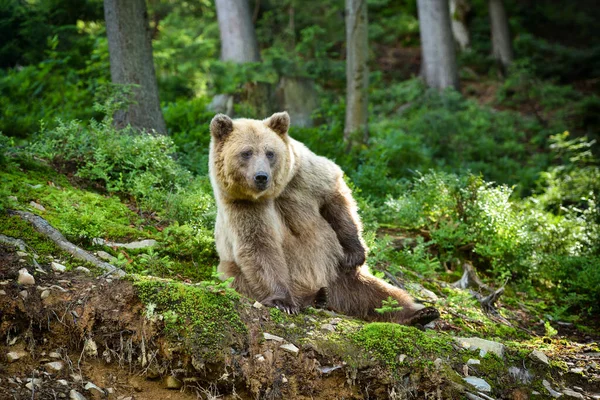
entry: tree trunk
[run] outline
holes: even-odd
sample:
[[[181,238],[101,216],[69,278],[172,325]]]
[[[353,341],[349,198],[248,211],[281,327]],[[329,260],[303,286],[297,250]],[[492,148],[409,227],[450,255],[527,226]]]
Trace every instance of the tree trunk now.
[[[127,110],[115,114],[115,123],[119,128],[129,124],[140,129],[153,130],[160,133],[166,133],[166,125],[161,111],[153,59],[152,46],[145,0],[104,0],[104,7],[110,58],[110,63],[112,82],[118,84],[132,84],[139,85],[133,90],[135,104],[130,105]]]
[[[422,53],[423,57],[421,69],[428,86],[438,89],[444,89],[450,87],[459,90],[459,84],[454,43],[451,28],[448,0],[418,0],[418,8]]]
[[[346,109],[344,139],[351,147],[355,141],[366,143],[368,139],[368,90],[369,72],[367,63],[368,59],[368,25],[367,0],[346,0],[346,45],[347,49],[346,60],[347,88]]]
[[[256,62],[260,61],[260,58],[248,0],[217,0],[215,1],[221,40],[221,59],[224,61],[229,61],[237,63]]]
[[[490,19],[493,54],[494,58],[499,62],[502,67],[504,73],[506,73],[514,58],[507,15],[502,0],[489,0],[489,11]]]
[[[470,10],[470,5],[468,0],[450,0],[450,4],[451,26],[455,41],[458,43],[462,51],[467,51],[470,47],[470,35],[467,24],[467,16]]]

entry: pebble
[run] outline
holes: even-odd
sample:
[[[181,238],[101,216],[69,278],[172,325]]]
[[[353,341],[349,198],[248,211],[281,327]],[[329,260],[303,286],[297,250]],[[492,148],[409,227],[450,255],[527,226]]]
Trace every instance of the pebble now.
[[[283,342],[284,340],[283,338],[278,336],[274,335],[264,332],[263,335],[264,339],[267,340],[273,340],[279,342]]]
[[[16,252],[16,253],[18,257],[25,257],[29,256],[29,254],[25,252],[19,251]]]
[[[55,362],[50,362],[44,365],[45,368],[48,372],[53,373],[57,373],[61,371],[64,367],[64,363],[61,361],[53,361]]]
[[[28,294],[27,290],[23,290],[19,292],[19,294],[24,300],[27,299],[28,295]]]
[[[66,271],[66,266],[56,262],[51,262],[51,267],[53,271],[61,273]]]
[[[282,376],[282,383],[288,383],[288,379],[284,376]]]
[[[60,380],[55,381],[59,384],[63,386],[68,386],[68,381],[64,379],[58,379]]]
[[[182,381],[172,376],[168,376],[165,380],[165,384],[168,389],[180,389],[183,385]]]
[[[473,386],[477,389],[483,392],[491,392],[491,387],[486,381],[482,379],[477,377],[469,376],[462,379]]]
[[[561,391],[566,396],[570,398],[580,399],[584,400],[585,399],[583,395],[570,389],[567,388]]]
[[[46,209],[40,204],[33,201],[32,201],[28,204],[31,206],[36,209],[40,211],[46,211]]]
[[[90,274],[91,272],[88,268],[81,266],[75,268],[75,271],[86,274]]]
[[[108,261],[115,259],[116,258],[107,252],[101,250],[97,252],[97,256],[103,260]]]
[[[19,270],[19,275],[17,281],[19,284],[24,285],[34,285],[35,281],[34,277],[30,274],[26,268],[22,268],[24,269]]]
[[[253,305],[254,308],[258,309],[262,309],[263,307],[263,306],[260,302],[256,301],[255,301]]]
[[[335,327],[331,324],[322,324],[320,328],[323,331],[329,332],[333,332],[335,331]]]
[[[85,396],[73,389],[69,392],[69,399],[72,400],[87,400]]]
[[[6,295],[6,291],[2,290],[0,290],[0,295]]]
[[[50,352],[48,355],[50,358],[58,359],[62,358],[61,357],[60,353],[56,352]]]
[[[87,356],[91,357],[95,357],[98,355],[97,344],[90,338],[86,340],[84,344],[84,351]]]
[[[50,291],[46,289],[47,290],[42,291],[41,295],[40,296],[42,300],[48,298],[50,294]]]
[[[94,398],[101,398],[105,394],[103,389],[102,389],[93,383],[88,381],[84,387],[86,391],[90,392]]]
[[[491,352],[497,355],[501,358],[503,358],[505,347],[502,343],[496,342],[474,337],[468,338],[456,337],[455,339],[463,348],[468,349],[474,349],[472,350],[480,349],[480,356],[483,357],[487,352]],[[482,356],[481,353],[485,353]]]
[[[545,353],[542,352],[538,350],[534,350],[530,353],[529,357],[534,360],[537,361],[538,361],[546,365],[549,365],[549,361],[548,358]]]
[[[562,393],[553,390],[550,384],[547,380],[543,380],[542,383],[542,384],[553,398],[558,398],[562,396]]]
[[[298,354],[299,350],[296,346],[290,343],[286,344],[284,344],[279,347],[284,350],[293,354]]]
[[[259,354],[255,355],[255,358],[257,362],[264,362],[265,360],[264,356],[262,354]]]
[[[470,359],[467,361],[467,365],[477,365],[481,364],[481,361],[477,359]]]

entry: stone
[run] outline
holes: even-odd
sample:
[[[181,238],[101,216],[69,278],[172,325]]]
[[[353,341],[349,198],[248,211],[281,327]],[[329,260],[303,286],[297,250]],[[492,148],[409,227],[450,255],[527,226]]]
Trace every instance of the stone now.
[[[551,386],[549,382],[547,380],[543,380],[542,383],[542,384],[547,391],[549,392],[550,396],[554,398],[558,398],[562,396],[563,394],[554,390]]]
[[[329,323],[333,325],[337,325],[338,324],[342,321],[341,318],[334,318],[330,319]]]
[[[91,382],[87,382],[84,388],[87,391],[95,398],[102,398],[105,394],[104,390],[99,387],[98,386]]]
[[[35,382],[29,382],[24,386],[31,391],[33,391],[35,386],[37,386],[33,383]]]
[[[51,373],[57,373],[63,370],[65,364],[61,361],[53,361],[55,362],[50,362],[44,365],[44,366],[46,370],[47,371]]]
[[[540,362],[546,365],[549,365],[549,362],[548,358],[545,353],[542,352],[538,350],[533,350],[529,355],[530,358],[535,361]]]
[[[404,362],[404,361],[407,357],[407,355],[405,354],[400,354],[398,357],[398,362],[400,363]]]
[[[322,324],[320,328],[323,331],[329,332],[333,332],[335,331],[335,327],[331,324]]]
[[[468,338],[456,337],[455,341],[464,348],[469,349],[480,349],[486,353],[491,352],[497,355],[498,357],[503,358],[505,350],[505,346],[501,343],[483,339],[474,337]]]
[[[257,362],[261,362],[261,363],[265,361],[265,359],[263,355],[262,354],[259,354],[255,355],[255,358]]]
[[[258,309],[262,309],[263,307],[263,306],[260,302],[256,301],[255,301],[253,305],[254,308]]]
[[[571,368],[569,371],[569,372],[577,374],[582,374],[584,370],[583,368],[579,367],[575,368]]]
[[[25,257],[29,256],[29,254],[25,252],[21,251],[17,251],[16,253],[18,257]]]
[[[483,392],[491,392],[491,387],[486,381],[482,379],[477,377],[469,376],[462,379],[477,389]]]
[[[528,384],[532,382],[533,380],[533,375],[526,369],[513,366],[509,367],[508,372],[511,378],[512,378],[516,381],[522,384]]]
[[[69,392],[69,399],[72,400],[87,400],[87,398],[80,393],[73,389]]]
[[[318,369],[321,373],[326,374],[341,368],[343,367],[340,365],[333,365],[335,366],[330,366],[318,367]]]
[[[45,212],[46,210],[42,205],[33,201],[32,201],[28,204],[32,207],[40,211]]]
[[[53,271],[61,273],[66,271],[66,266],[56,262],[51,262],[51,267]]]
[[[273,340],[279,342],[283,342],[284,340],[284,339],[278,336],[274,335],[264,332],[263,335],[264,339],[267,340]]]
[[[467,361],[467,365],[477,365],[481,364],[481,361],[477,359],[470,359]]]
[[[568,388],[566,388],[562,390],[562,392],[566,397],[571,398],[580,399],[584,400],[585,398],[582,394],[574,391]]]
[[[17,281],[17,282],[22,285],[34,285],[35,281],[34,277],[30,274],[26,268],[23,268],[19,270],[19,273]]]
[[[57,383],[63,386],[68,386],[68,381],[64,379],[59,379],[55,381],[57,382]]]
[[[92,272],[89,269],[82,266],[80,266],[75,268],[75,271],[86,274],[90,274]]]
[[[0,290],[0,295],[6,295],[6,291],[2,290]]]
[[[284,376],[282,376],[282,383],[288,383],[288,379]]]
[[[19,294],[24,300],[27,299],[28,295],[28,291],[27,290],[23,290],[19,292]]]
[[[84,351],[87,356],[92,357],[97,357],[98,353],[97,346],[95,342],[90,338],[87,338],[84,344]]]
[[[97,252],[97,256],[103,260],[107,261],[111,261],[116,258],[107,252],[101,250]]]
[[[295,355],[299,353],[299,349],[294,345],[290,343],[286,344],[284,344],[280,346],[281,349],[291,353]]]
[[[40,295],[41,299],[43,300],[49,297],[50,293],[50,291],[46,289],[47,290],[42,291],[42,293]]]
[[[183,385],[182,381],[172,376],[169,376],[165,378],[165,384],[168,389],[180,389]]]

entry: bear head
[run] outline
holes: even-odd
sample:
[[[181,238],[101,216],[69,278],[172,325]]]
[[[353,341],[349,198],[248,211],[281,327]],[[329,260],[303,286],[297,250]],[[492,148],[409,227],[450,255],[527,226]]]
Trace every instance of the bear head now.
[[[211,151],[210,168],[218,186],[223,193],[231,199],[254,200],[268,199],[277,197],[285,187],[293,174],[295,161],[289,140],[288,131],[290,123],[288,112],[279,112],[264,120],[242,119],[232,119],[220,113],[213,118],[210,125],[211,139]]]

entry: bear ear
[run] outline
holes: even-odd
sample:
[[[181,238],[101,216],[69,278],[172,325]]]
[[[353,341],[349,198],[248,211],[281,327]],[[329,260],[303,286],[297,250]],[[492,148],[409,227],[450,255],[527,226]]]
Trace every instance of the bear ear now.
[[[222,140],[226,138],[233,130],[233,123],[232,119],[227,116],[223,114],[217,114],[212,120],[210,124],[210,131],[212,136],[218,140]]]
[[[290,124],[290,118],[288,113],[284,111],[284,112],[275,113],[272,116],[265,120],[265,124],[271,129],[277,133],[282,136],[287,134]]]

